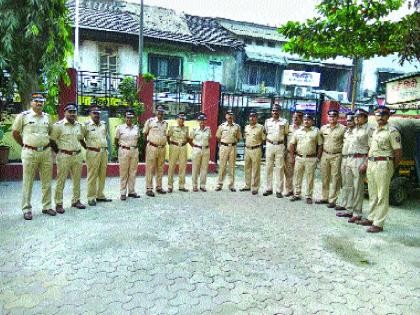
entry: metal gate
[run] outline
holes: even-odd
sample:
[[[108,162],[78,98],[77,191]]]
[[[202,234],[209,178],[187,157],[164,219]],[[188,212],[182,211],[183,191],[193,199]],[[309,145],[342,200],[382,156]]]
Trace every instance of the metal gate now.
[[[245,127],[248,123],[249,113],[252,111],[256,111],[258,115],[258,123],[263,124],[266,119],[271,117],[271,110],[274,105],[280,105],[280,117],[287,119],[290,123],[291,119],[291,113],[296,109],[304,111],[309,111],[315,114],[316,120],[316,124],[319,120],[320,112],[320,98],[296,98],[281,96],[273,94],[239,93],[233,93],[223,92],[221,95],[219,107],[219,124],[225,120],[225,115],[228,110],[232,110],[235,115],[235,122],[240,125],[243,133]],[[237,147],[237,160],[244,160],[244,142],[242,138]]]

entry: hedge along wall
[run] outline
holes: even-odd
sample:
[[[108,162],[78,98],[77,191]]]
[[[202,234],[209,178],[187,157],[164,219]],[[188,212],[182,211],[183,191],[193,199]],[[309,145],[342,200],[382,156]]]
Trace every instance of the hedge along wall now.
[[[20,160],[21,156],[21,147],[15,142],[10,131],[4,135],[3,142],[11,147],[10,149],[9,158],[10,161],[15,161]],[[111,147],[112,153],[111,151],[112,156],[116,157],[117,155],[116,149],[113,143],[115,136],[116,127],[121,124],[124,123],[124,119],[120,118],[109,118],[109,128]],[[190,130],[195,127],[198,127],[199,125],[198,121],[194,120],[192,121],[186,121],[185,125],[189,126]],[[79,116],[78,121],[83,124],[85,122],[89,119],[89,116]],[[168,121],[169,126],[176,125],[176,120],[173,119]],[[191,157],[191,147],[187,145],[188,155],[188,159],[192,158]],[[167,145],[166,152],[166,160],[169,156],[169,148]],[[53,123],[57,121],[57,116],[53,116],[52,119]],[[12,119],[13,121],[16,115],[12,115]],[[86,152],[83,152],[84,157]]]

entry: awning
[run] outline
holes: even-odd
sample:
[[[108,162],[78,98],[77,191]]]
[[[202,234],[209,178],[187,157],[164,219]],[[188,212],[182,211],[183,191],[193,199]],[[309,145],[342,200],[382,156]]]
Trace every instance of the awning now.
[[[260,62],[265,63],[284,65],[287,65],[287,58],[283,55],[282,55],[281,51],[282,50],[265,47],[258,47],[249,46],[245,47],[245,52],[247,59],[247,60]]]

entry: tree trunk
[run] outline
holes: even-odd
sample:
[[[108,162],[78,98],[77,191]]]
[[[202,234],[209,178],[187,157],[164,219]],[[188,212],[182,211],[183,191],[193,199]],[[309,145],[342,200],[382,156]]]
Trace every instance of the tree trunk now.
[[[357,94],[357,90],[358,74],[359,62],[359,58],[357,57],[354,58],[353,77],[352,87],[351,106],[351,110],[354,111],[355,107],[355,103]]]
[[[20,95],[23,110],[24,109],[28,109],[30,106],[31,98],[31,94],[35,92],[39,91],[39,84],[38,75],[36,72],[31,75],[26,76],[28,79],[19,83],[17,87]]]

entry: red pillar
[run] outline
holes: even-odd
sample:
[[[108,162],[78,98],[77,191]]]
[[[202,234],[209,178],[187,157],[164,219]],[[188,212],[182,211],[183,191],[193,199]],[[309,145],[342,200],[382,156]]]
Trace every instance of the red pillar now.
[[[61,120],[64,116],[64,108],[66,104],[72,102],[77,104],[77,70],[73,68],[68,68],[67,71],[70,80],[70,84],[67,86],[62,79],[59,82],[59,94],[58,115]]]
[[[202,89],[202,110],[207,116],[207,125],[211,128],[212,134],[212,138],[210,142],[210,161],[216,161],[216,144],[217,142],[216,137],[216,133],[218,125],[218,119],[220,96],[221,88],[220,83],[212,81],[204,81]]]
[[[325,100],[322,105],[321,122],[321,126],[328,123],[328,111],[332,109],[340,110],[339,109],[340,105],[339,104],[337,101],[329,100]]]
[[[137,82],[137,86],[140,88],[139,99],[140,102],[144,103],[145,108],[145,112],[143,113],[139,119],[139,122],[143,123],[149,118],[153,116],[153,102],[154,86],[154,82],[153,80],[148,82],[145,81],[143,77],[139,74]]]

